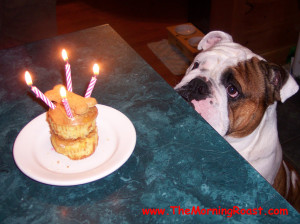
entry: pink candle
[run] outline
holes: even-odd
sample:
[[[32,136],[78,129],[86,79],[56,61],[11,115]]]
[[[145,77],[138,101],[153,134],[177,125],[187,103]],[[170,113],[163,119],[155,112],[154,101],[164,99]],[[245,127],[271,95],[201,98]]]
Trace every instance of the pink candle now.
[[[51,109],[55,109],[56,106],[37,88],[38,87],[32,86],[32,80],[29,72],[27,70],[25,73],[25,78],[27,85],[31,87],[32,92],[34,92],[38,98],[42,99]]]
[[[63,49],[62,52],[62,56],[64,61],[66,62],[65,67],[66,78],[67,90],[70,92],[72,92],[72,84],[71,71],[70,64],[68,62],[68,58],[67,53],[65,49]]]
[[[62,98],[62,102],[64,106],[66,113],[69,118],[74,118],[72,113],[68,102],[66,96],[66,91],[64,87],[61,87],[60,92],[60,94]]]
[[[86,98],[90,97],[94,87],[97,80],[97,75],[99,75],[99,68],[98,64],[94,64],[93,69],[94,75],[91,79],[85,95],[85,99]]]

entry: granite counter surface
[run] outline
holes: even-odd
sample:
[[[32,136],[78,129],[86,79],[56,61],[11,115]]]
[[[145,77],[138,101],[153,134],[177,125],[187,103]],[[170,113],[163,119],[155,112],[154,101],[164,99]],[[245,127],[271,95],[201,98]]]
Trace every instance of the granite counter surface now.
[[[224,140],[138,55],[127,44],[109,25],[105,25],[5,50],[0,51],[0,183],[0,223],[178,223],[300,223],[299,214]],[[97,61],[101,64],[101,72],[92,95],[100,103],[114,108],[125,114],[134,124],[137,134],[136,146],[132,155],[124,165],[113,173],[99,180],[82,185],[65,187],[48,185],[37,182],[24,175],[15,164],[12,151],[15,139],[24,126],[34,118],[47,110],[46,106],[32,94],[25,83],[23,75],[25,70],[29,70],[33,75],[34,84],[43,92],[52,89],[53,85],[64,83],[64,63],[60,56],[62,47],[67,49],[71,66],[74,92],[83,96],[90,79],[92,64]],[[263,208],[262,215],[233,215],[230,219],[225,215],[187,215],[179,214],[177,205],[184,209],[201,208],[226,208],[231,209],[235,206],[245,209]],[[165,209],[165,215],[143,215],[142,209],[155,208]],[[267,209],[277,209],[284,208],[288,209],[288,215],[267,215]]]

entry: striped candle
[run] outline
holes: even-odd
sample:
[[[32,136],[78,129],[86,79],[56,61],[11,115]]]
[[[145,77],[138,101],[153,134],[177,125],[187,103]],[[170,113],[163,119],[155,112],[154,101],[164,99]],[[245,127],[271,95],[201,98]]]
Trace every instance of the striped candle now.
[[[62,102],[64,106],[66,113],[69,118],[74,118],[72,113],[68,102],[66,96],[66,91],[64,87],[61,87],[60,92],[60,94],[62,98]]]
[[[70,92],[72,92],[72,84],[71,71],[70,64],[68,62],[68,58],[67,53],[65,49],[62,50],[62,55],[63,59],[66,63],[65,66],[66,82],[67,86],[67,90]]]
[[[45,102],[51,109],[55,109],[56,106],[37,88],[38,87],[32,86],[32,80],[29,72],[27,70],[25,73],[25,78],[27,85],[31,87],[32,92],[34,92],[35,93],[37,98],[39,98]]]
[[[99,68],[98,64],[94,64],[93,69],[94,75],[91,79],[85,95],[85,99],[86,98],[90,97],[94,87],[97,80],[97,75],[99,75]]]

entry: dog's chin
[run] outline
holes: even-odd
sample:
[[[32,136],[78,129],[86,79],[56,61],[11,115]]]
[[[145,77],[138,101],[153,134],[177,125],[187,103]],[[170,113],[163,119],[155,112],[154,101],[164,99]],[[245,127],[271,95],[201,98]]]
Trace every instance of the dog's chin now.
[[[196,111],[223,137],[226,135],[228,128],[229,122],[227,118],[222,117],[222,112],[221,114],[220,109],[212,105],[211,100],[210,98],[206,98],[208,99],[198,101],[194,100],[190,101]]]

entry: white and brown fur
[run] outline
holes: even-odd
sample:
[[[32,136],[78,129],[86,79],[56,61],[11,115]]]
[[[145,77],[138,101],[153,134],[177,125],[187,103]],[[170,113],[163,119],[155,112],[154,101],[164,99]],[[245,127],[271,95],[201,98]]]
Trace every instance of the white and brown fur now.
[[[199,44],[198,49],[202,51],[195,57],[194,61],[187,70],[186,74],[182,80],[175,88],[178,93],[194,106],[195,110],[205,118],[219,133],[284,197],[300,212],[300,181],[299,176],[293,168],[282,159],[282,151],[278,137],[276,111],[277,101],[283,102],[298,91],[298,85],[289,73],[279,66],[268,62],[248,49],[238,44],[233,42],[231,36],[220,31],[213,31],[206,35]]]

